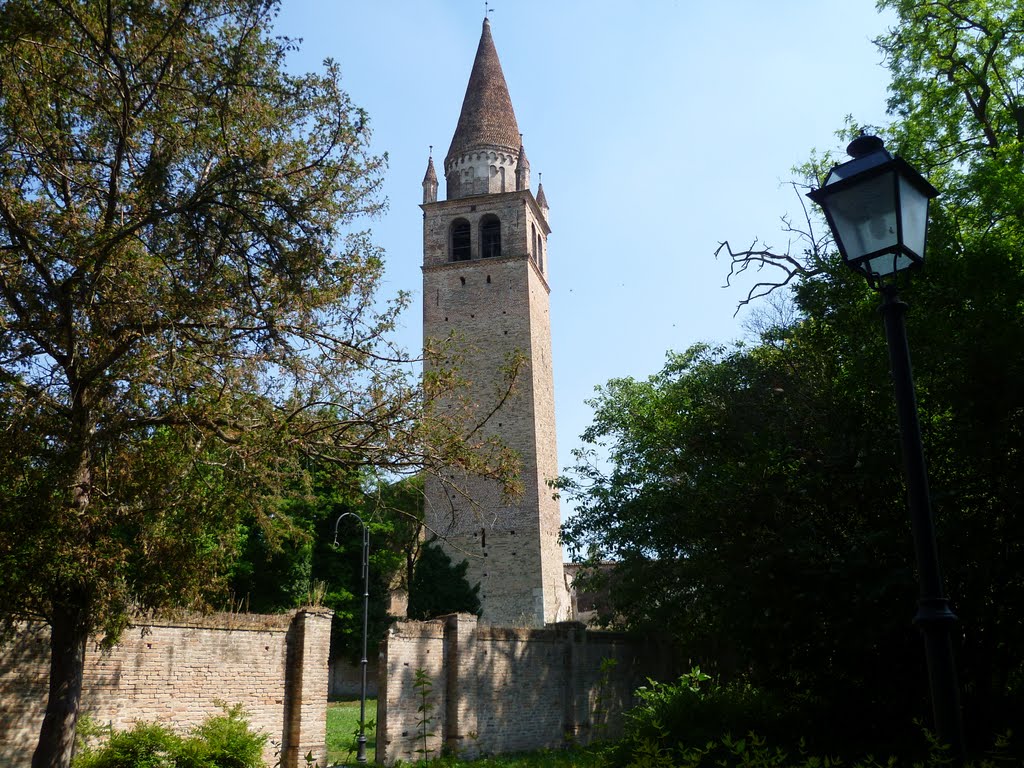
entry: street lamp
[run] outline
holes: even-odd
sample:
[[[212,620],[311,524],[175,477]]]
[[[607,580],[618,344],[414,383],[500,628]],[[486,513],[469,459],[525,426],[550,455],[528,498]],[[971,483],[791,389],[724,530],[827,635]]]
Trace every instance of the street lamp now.
[[[878,137],[861,135],[846,148],[852,160],[832,168],[821,188],[807,193],[823,210],[840,253],[847,265],[867,278],[869,284],[883,294],[882,308],[894,386],[919,579],[920,595],[914,622],[921,628],[925,641],[934,720],[938,739],[949,745],[955,756],[962,757],[964,747],[957,680],[952,650],[952,629],[957,619],[943,592],[905,324],[906,304],[899,299],[894,280],[897,273],[922,266],[924,260],[928,202],[939,193],[909,164],[888,152]]]
[[[359,730],[356,761],[360,764],[366,765],[365,709],[367,688],[367,648],[368,626],[368,583],[369,531],[366,524],[359,515],[353,512],[345,512],[336,519],[335,529],[334,546],[338,547],[338,530],[342,519],[350,516],[355,518],[362,528],[362,565],[361,570],[363,582],[363,616],[362,639],[361,680]]]

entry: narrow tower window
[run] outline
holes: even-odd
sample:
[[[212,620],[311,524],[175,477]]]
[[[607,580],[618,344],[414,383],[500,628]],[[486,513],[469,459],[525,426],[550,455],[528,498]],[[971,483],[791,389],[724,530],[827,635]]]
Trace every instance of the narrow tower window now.
[[[501,227],[499,218],[493,214],[486,214],[481,221],[481,254],[485,258],[501,257]]]
[[[468,221],[464,219],[457,219],[452,223],[450,232],[451,250],[450,256],[452,261],[470,260],[471,256],[471,242],[470,225]]]
[[[532,234],[534,243],[536,244],[533,250],[533,258],[536,263],[537,257],[536,245],[539,245],[539,239],[537,238],[536,225],[531,223]]]

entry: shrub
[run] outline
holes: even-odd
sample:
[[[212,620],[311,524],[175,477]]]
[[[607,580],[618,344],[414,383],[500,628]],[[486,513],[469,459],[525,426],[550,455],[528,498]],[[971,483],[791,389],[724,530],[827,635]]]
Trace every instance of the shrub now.
[[[113,732],[105,744],[97,749],[85,749],[76,756],[73,762],[73,768],[173,768],[176,764],[176,757],[181,751],[184,741],[171,730],[159,724],[139,722],[131,730]]]
[[[251,730],[241,705],[228,708],[224,705],[224,714],[208,718],[185,739],[168,728],[159,724],[139,722],[128,731],[111,731],[108,739],[96,748],[82,743],[72,763],[73,768],[263,768],[262,753],[268,736]],[[96,730],[87,718],[84,725],[93,739],[96,735]]]
[[[189,742],[195,746],[205,762],[194,764],[196,768],[263,768],[262,755],[267,738],[265,734],[252,732],[240,704],[230,708],[224,706],[225,714],[209,718],[196,729]],[[183,768],[192,768],[192,764],[185,763]]]
[[[609,758],[613,765],[627,765],[640,751],[652,757],[652,746],[666,751],[669,759],[679,758],[685,751],[718,741],[723,734],[743,735],[749,732],[755,732],[785,746],[790,746],[791,734],[798,732],[795,713],[789,705],[770,694],[743,683],[719,685],[696,667],[673,683],[652,682],[636,691],[640,704],[625,713],[625,731],[623,739],[609,750]]]
[[[743,684],[718,685],[696,668],[672,684],[652,683],[636,692],[641,703],[625,714],[625,737],[604,752],[606,765],[615,768],[831,768],[841,766],[852,768],[946,768],[958,764],[946,747],[922,727],[924,738],[911,756],[903,755],[878,759],[848,743],[807,745],[799,735],[801,729],[813,728],[813,719],[797,704],[779,700],[765,692]],[[1009,734],[995,738],[995,747],[979,760],[967,763],[963,768],[999,768],[1022,764],[1010,747]]]
[[[636,745],[636,750],[625,764],[626,768],[841,768],[845,766],[852,768],[950,768],[959,764],[964,768],[1008,768],[1019,763],[1008,753],[1005,739],[996,739],[997,750],[986,758],[962,764],[952,758],[947,749],[939,745],[934,738],[929,739],[929,748],[924,758],[919,760],[901,760],[891,757],[880,760],[870,756],[848,763],[834,757],[810,755],[801,749],[792,754],[776,747],[769,747],[765,740],[751,733],[742,738],[734,739],[728,736],[709,742],[702,747],[680,748],[676,751],[647,740]]]

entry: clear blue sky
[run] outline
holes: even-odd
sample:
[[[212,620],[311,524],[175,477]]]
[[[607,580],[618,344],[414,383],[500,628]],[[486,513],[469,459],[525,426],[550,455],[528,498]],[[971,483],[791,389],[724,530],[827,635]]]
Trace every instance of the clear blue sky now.
[[[598,385],[616,376],[645,377],[661,369],[668,349],[683,350],[697,341],[728,342],[743,336],[748,310],[732,317],[747,284],[723,290],[728,264],[712,255],[720,240],[746,246],[755,236],[784,247],[778,217],[801,209],[786,181],[813,148],[839,150],[834,134],[848,113],[861,123],[884,124],[888,76],[872,40],[892,21],[876,12],[873,0],[637,0],[631,3],[594,0],[490,0],[492,32],[530,161],[535,191],[539,171],[551,209],[549,259],[560,466],[566,467],[592,414],[584,402]],[[327,56],[340,62],[346,91],[370,114],[374,151],[390,155],[384,190],[390,205],[384,217],[367,223],[387,255],[385,294],[408,290],[415,298],[397,340],[416,352],[421,342],[422,181],[431,144],[439,168],[452,138],[481,29],[485,3],[464,0],[283,0],[278,33],[304,39],[289,66],[316,70]]]

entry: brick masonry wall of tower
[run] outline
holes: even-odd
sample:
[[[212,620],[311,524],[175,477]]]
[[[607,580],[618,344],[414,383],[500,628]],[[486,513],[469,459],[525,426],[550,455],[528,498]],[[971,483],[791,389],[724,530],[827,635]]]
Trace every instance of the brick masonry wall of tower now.
[[[516,380],[514,392],[479,431],[482,436],[495,435],[521,456],[523,496],[511,503],[502,498],[495,483],[475,478],[451,478],[461,491],[448,489],[435,479],[427,480],[427,524],[444,538],[446,548],[455,561],[468,560],[470,583],[480,582],[484,621],[495,625],[538,625],[568,617],[569,605],[557,535],[560,519],[559,507],[546,483],[557,474],[553,377],[551,355],[548,288],[537,249],[546,250],[547,226],[530,192],[524,191],[482,196],[424,205],[424,335],[427,340],[451,339],[462,355],[460,374],[469,383],[467,424],[481,420],[497,405],[506,386],[504,371],[512,354],[522,354],[526,361]],[[480,259],[480,223],[490,213],[501,221],[502,256]],[[470,222],[472,259],[454,262],[449,260],[449,233],[456,218]]]

